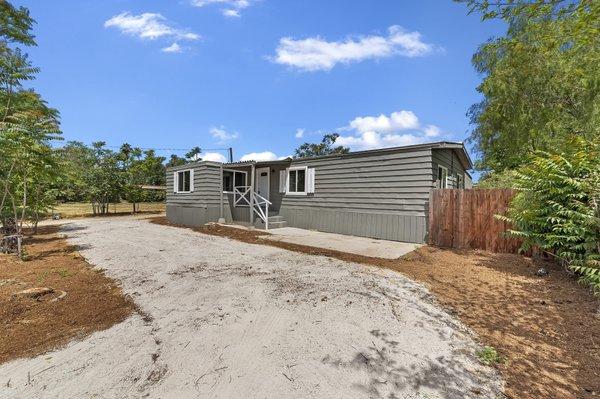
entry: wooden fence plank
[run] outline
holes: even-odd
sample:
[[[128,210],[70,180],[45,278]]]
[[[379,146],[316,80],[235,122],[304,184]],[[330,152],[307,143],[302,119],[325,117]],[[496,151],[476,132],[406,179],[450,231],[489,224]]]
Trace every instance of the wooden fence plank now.
[[[522,242],[513,238],[506,237],[504,233],[509,227],[507,223],[497,219],[494,215],[505,214],[510,202],[516,193],[516,190],[504,189],[460,189],[433,189],[430,195],[429,210],[429,244],[444,247],[460,249],[480,249],[497,252],[517,253]]]

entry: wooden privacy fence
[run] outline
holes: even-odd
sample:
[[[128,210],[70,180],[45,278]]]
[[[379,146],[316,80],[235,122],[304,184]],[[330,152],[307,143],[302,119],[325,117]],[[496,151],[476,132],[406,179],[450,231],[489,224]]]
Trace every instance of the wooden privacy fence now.
[[[505,237],[503,233],[509,228],[508,224],[495,218],[494,215],[505,214],[511,199],[516,195],[516,190],[506,189],[435,189],[431,191],[429,206],[429,244],[441,247],[461,249],[481,249],[495,252],[512,253],[517,253],[521,244],[520,240]]]

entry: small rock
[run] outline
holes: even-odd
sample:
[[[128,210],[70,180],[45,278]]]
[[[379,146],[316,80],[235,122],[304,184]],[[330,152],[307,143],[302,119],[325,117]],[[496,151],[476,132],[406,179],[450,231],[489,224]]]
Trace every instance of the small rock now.
[[[544,268],[540,268],[536,273],[537,276],[540,277],[544,277],[548,275],[550,273]]]
[[[19,291],[13,294],[13,296],[24,297],[32,298],[35,299],[40,297],[54,292],[55,291],[51,288],[45,287],[37,287],[28,289],[20,291]]]

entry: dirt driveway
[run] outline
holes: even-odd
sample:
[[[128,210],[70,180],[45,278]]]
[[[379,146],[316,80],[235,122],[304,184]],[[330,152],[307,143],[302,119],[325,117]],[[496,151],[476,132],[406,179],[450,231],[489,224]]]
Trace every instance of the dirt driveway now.
[[[238,397],[259,398],[361,398],[497,398],[501,382],[493,370],[479,364],[473,355],[477,348],[469,332],[455,319],[437,307],[428,292],[419,285],[394,272],[323,257],[305,255],[267,246],[253,245],[131,218],[83,220],[67,224],[65,231],[87,259],[121,282],[125,292],[131,295],[140,308],[140,312],[121,323],[61,349],[32,359],[21,359],[0,366],[0,397],[186,398],[191,397],[228,398]]]

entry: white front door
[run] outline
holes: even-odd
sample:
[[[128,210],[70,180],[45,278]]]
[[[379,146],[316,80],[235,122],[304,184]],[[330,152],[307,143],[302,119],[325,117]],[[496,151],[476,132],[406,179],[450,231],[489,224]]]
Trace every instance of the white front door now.
[[[263,197],[269,201],[269,197],[270,173],[270,168],[256,168],[256,192]]]

